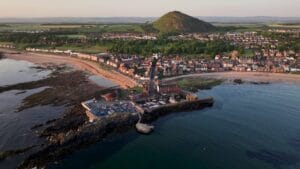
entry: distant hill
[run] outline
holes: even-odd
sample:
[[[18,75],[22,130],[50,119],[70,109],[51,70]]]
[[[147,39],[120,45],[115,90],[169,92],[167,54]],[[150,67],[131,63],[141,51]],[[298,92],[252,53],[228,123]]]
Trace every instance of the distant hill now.
[[[202,21],[198,19],[185,14],[178,11],[174,11],[166,14],[159,18],[157,21],[153,22],[153,27],[163,33],[176,32],[183,33],[202,32],[207,32],[215,29],[215,27],[209,23]]]

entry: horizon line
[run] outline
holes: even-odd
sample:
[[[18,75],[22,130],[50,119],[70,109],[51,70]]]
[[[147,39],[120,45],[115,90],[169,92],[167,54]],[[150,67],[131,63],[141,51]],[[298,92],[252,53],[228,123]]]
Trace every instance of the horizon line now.
[[[25,19],[42,18],[158,18],[162,16],[43,16],[39,17],[35,16],[26,16],[24,17],[20,16],[15,16],[1,17],[0,15],[0,19],[12,19],[10,18],[17,19]],[[264,15],[258,16],[260,15],[246,16],[211,16],[213,15],[209,16],[200,15],[198,16],[191,16],[194,17],[234,17],[239,18],[256,17],[267,17],[284,18],[300,18],[300,16],[280,16],[268,15]]]

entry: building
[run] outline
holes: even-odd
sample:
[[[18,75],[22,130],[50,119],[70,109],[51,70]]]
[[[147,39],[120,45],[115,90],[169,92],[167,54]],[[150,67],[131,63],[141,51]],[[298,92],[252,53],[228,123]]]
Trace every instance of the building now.
[[[116,99],[117,95],[117,93],[116,92],[113,92],[109,93],[101,95],[102,98],[107,101],[112,101]]]
[[[179,94],[181,91],[180,87],[176,84],[158,84],[157,87],[157,92],[161,94]]]

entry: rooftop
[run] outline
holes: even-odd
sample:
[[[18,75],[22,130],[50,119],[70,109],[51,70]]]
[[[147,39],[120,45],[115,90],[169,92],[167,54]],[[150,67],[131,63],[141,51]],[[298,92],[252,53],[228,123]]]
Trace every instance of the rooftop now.
[[[82,103],[83,107],[87,109],[89,111],[96,116],[104,116],[109,115],[115,113],[136,113],[138,112],[134,104],[135,103],[133,103],[129,101],[108,102],[99,101],[95,100],[89,100]]]

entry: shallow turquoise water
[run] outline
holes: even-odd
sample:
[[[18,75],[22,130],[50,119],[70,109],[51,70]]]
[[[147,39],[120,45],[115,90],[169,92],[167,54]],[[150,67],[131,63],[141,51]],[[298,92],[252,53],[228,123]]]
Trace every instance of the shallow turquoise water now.
[[[300,86],[285,85],[279,84],[273,84],[271,85],[221,85],[211,90],[198,92],[200,97],[213,96],[216,101],[215,105],[211,108],[193,112],[184,112],[167,116],[160,119],[153,124],[156,126],[154,133],[148,136],[139,135],[134,131],[108,138],[102,142],[84,149],[79,150],[65,158],[61,163],[52,166],[49,168],[64,169],[72,169],[76,168],[85,169],[162,169],[170,168],[183,169],[272,169],[300,169]]]

